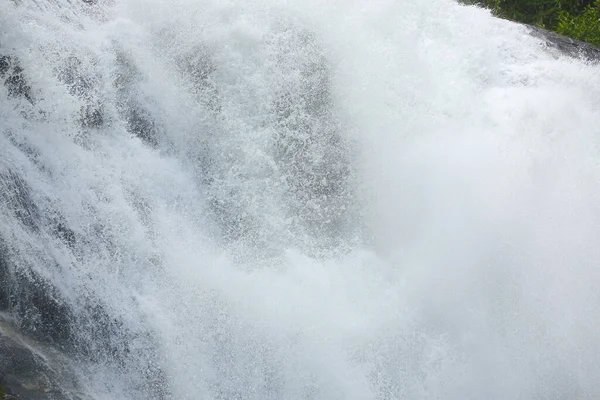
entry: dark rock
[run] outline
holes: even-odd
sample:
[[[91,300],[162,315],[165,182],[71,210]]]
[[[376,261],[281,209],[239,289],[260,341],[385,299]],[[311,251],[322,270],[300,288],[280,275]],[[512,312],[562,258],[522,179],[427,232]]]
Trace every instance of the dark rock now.
[[[15,346],[7,346],[2,338],[2,316],[10,317],[12,329],[19,335],[59,353],[61,357],[80,361],[84,364],[91,363],[104,365],[111,364],[118,370],[129,371],[137,369],[138,363],[147,363],[130,382],[141,393],[146,393],[145,398],[168,399],[168,384],[158,361],[157,343],[146,331],[129,329],[120,315],[112,312],[91,293],[80,293],[77,299],[77,307],[67,300],[54,284],[38,274],[34,268],[30,268],[5,241],[0,237],[0,385],[10,388],[9,394],[21,395],[20,399],[61,399],[66,397],[52,397],[46,393],[41,397],[20,391],[27,381],[27,387],[49,387],[46,378],[38,373],[28,353],[16,353],[11,351]],[[67,247],[75,246],[76,235],[63,218],[55,215],[47,221],[51,223],[47,228],[57,239],[66,242]],[[25,365],[33,374],[18,373],[18,382],[10,378],[18,372],[21,364]],[[54,268],[55,260],[42,258],[38,262],[48,263],[48,268]],[[17,354],[17,359],[11,358],[13,353]]]
[[[141,107],[137,106],[134,104],[129,104],[124,106],[123,106],[121,110],[125,116],[128,131],[142,140],[143,142],[152,147],[157,147],[159,143],[159,136],[160,134],[153,119],[148,111]]]
[[[68,88],[70,93],[81,98],[87,97],[94,89],[94,78],[82,71],[83,64],[81,60],[73,55],[65,58],[63,67],[59,69],[58,77]]]
[[[138,86],[144,77],[132,60],[122,51],[118,51],[117,58],[118,71],[114,76],[114,86],[117,91],[117,107],[120,115],[126,123],[126,127],[128,132],[142,140],[146,145],[156,148],[162,143],[166,141],[166,137],[156,122],[152,112],[146,104],[151,103]]]
[[[10,305],[10,287],[9,283],[10,281],[7,255],[5,249],[0,245],[0,312],[4,312],[8,310]]]
[[[0,172],[0,201],[8,207],[22,224],[33,231],[39,231],[40,212],[31,195],[31,191],[29,187],[23,179],[13,171],[9,170],[5,172]]]
[[[106,121],[99,82],[103,79],[101,75],[94,67],[98,61],[93,58],[87,59],[81,59],[72,55],[63,57],[62,64],[57,69],[57,77],[68,89],[71,95],[76,96],[84,105],[80,107],[78,122],[82,128],[101,128],[105,125]]]
[[[54,221],[53,227],[53,233],[59,238],[72,250],[76,249],[77,240],[75,232],[67,226],[65,222],[60,221],[58,222]]]
[[[53,285],[31,271],[22,271],[14,265],[9,254],[0,247],[0,350],[0,385],[8,389],[7,394],[19,395],[19,399],[69,399],[74,397],[63,396],[61,390],[66,387],[54,385],[55,379],[44,364],[23,346],[14,344],[15,339],[7,340],[5,331],[10,330],[15,337],[24,338],[54,352],[58,356],[87,363],[104,364],[113,364],[115,368],[129,371],[139,362],[148,362],[136,378],[131,377],[131,382],[139,392],[148,394],[147,398],[168,399],[168,384],[158,361],[155,340],[146,333],[133,331],[127,328],[120,317],[112,315],[104,306],[92,297],[81,298],[81,309],[76,313]],[[11,325],[3,324],[10,317]],[[44,394],[38,396],[37,391]]]
[[[15,98],[21,97],[33,104],[32,90],[26,81],[23,69],[20,65],[18,60],[13,57],[5,55],[0,55],[0,78],[4,79],[4,85],[7,87],[9,96]]]
[[[23,74],[23,69],[17,65],[13,70],[12,74],[6,79],[5,84],[8,88],[9,96],[16,97],[23,97],[27,99],[30,103],[33,103],[31,92],[31,87],[27,84]]]
[[[531,35],[543,40],[548,48],[554,49],[563,54],[571,57],[584,59],[590,61],[596,62],[600,61],[600,48],[588,43],[576,40],[544,29],[536,26],[526,25],[530,31]]]
[[[71,323],[73,316],[65,301],[61,299],[56,290],[52,285],[33,274],[19,271],[7,272],[7,281],[2,283],[9,285],[8,310],[16,319],[21,330],[40,340],[57,345],[62,348],[68,348],[71,344]]]
[[[80,394],[79,386],[74,373],[70,370],[68,360],[57,351],[17,332],[5,317],[0,316],[0,386],[4,392],[5,398],[28,400],[80,400],[88,397]]]
[[[9,69],[10,69],[11,61],[10,57],[1,54],[0,59],[0,77],[4,78]]]
[[[104,124],[105,120],[101,106],[88,105],[82,108],[81,113],[80,123],[82,127],[87,128],[101,128]]]
[[[29,289],[27,294],[28,300],[26,310],[20,310],[26,318],[21,319],[28,331],[35,333],[35,336],[50,343],[55,343],[64,346],[70,343],[71,335],[70,323],[73,319],[71,311],[67,304],[58,294],[52,285],[39,279],[29,279],[26,285],[20,285]]]

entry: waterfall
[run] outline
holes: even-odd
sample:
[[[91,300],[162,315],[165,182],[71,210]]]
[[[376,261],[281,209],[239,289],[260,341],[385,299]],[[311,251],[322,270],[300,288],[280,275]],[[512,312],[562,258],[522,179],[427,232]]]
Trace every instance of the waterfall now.
[[[487,11],[446,0],[412,1],[212,0],[0,0],[0,330],[42,344],[76,383],[77,390],[64,390],[57,399],[500,399],[595,399],[600,393],[600,291],[600,76],[597,65],[551,52],[526,27],[493,18]]]

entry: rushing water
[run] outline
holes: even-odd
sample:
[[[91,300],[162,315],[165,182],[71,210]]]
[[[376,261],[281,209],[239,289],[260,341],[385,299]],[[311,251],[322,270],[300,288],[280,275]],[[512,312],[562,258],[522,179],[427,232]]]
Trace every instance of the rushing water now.
[[[413,1],[211,0],[0,0],[0,135],[0,308],[12,314],[20,328],[62,349],[73,361],[86,392],[97,399],[591,399],[600,397],[600,77],[599,67],[551,54],[521,26],[492,18],[488,12],[442,0]]]

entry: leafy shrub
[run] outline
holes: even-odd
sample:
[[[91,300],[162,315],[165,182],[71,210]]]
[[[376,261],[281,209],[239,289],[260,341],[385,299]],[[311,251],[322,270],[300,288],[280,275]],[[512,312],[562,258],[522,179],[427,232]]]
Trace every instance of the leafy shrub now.
[[[591,43],[597,46],[600,46],[600,0],[596,0],[595,5],[588,5],[583,13],[575,16],[566,12],[560,12],[558,19],[558,23],[555,31],[560,34]]]
[[[600,0],[459,0],[466,4],[475,4],[490,9],[496,16],[524,23],[536,25],[576,39],[586,41],[600,46]]]

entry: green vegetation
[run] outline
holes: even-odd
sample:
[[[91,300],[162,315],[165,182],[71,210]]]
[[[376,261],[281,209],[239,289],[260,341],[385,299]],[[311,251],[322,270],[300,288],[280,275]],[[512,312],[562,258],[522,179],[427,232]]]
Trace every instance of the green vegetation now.
[[[584,11],[578,15],[574,15],[566,12],[562,12],[559,14],[556,29],[558,33],[580,40],[588,42],[597,46],[600,46],[600,0],[596,0],[595,5],[588,5]]]
[[[5,391],[3,386],[1,384],[0,387],[0,400],[4,399],[5,397]]]
[[[585,41],[600,46],[600,0],[461,0],[467,4],[476,4],[491,9],[493,13],[499,17],[519,22],[536,25],[576,39]]]

